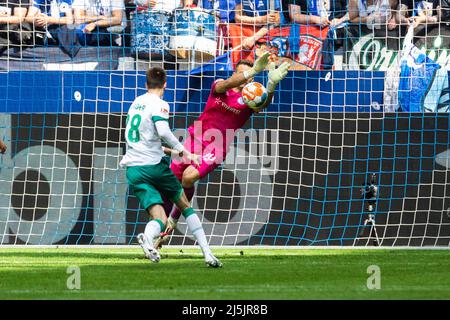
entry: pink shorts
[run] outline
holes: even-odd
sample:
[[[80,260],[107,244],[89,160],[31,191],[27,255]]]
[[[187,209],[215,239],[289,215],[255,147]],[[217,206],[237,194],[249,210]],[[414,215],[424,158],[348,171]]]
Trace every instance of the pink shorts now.
[[[200,165],[197,165],[183,161],[177,161],[175,158],[172,162],[170,167],[173,172],[177,178],[181,181],[182,180],[183,172],[191,165],[195,167],[199,171],[200,179],[204,177],[221,165],[225,158],[227,154],[223,152],[223,148],[216,147],[213,143],[204,141],[203,143],[197,139],[195,139],[191,133],[187,138],[184,144],[185,149],[190,151],[191,153],[200,154],[202,155],[202,159]],[[221,158],[218,158],[217,155],[220,155]]]

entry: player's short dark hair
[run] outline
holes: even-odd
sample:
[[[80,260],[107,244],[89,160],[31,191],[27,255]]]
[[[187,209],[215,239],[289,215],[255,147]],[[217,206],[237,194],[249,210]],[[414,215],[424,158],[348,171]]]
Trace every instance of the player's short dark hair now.
[[[253,62],[249,60],[245,59],[241,59],[243,60],[238,61],[235,68],[236,68],[237,70],[238,66],[243,65],[250,66],[248,67],[253,67]]]
[[[148,69],[146,73],[146,78],[147,88],[150,89],[161,89],[163,88],[167,78],[165,70],[159,67],[153,67],[149,69]]]

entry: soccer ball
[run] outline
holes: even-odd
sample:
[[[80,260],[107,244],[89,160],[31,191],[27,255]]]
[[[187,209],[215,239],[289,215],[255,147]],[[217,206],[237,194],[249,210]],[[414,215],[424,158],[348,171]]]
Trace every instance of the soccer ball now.
[[[260,106],[264,104],[268,97],[268,94],[266,89],[261,83],[257,82],[251,82],[244,87],[242,91],[242,97],[245,104],[250,108],[256,111],[258,111]]]

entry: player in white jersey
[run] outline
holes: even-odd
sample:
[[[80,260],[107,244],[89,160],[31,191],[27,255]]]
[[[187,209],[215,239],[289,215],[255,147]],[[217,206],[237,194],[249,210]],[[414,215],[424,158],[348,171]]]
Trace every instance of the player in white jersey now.
[[[160,256],[158,249],[154,245],[155,241],[166,228],[173,228],[174,222],[167,218],[163,206],[162,195],[169,199],[181,210],[189,229],[194,235],[202,250],[207,265],[213,267],[222,267],[221,263],[212,253],[207,242],[200,220],[184,194],[181,184],[169,167],[169,159],[164,155],[161,139],[168,144],[172,151],[172,156],[183,158],[187,161],[193,161],[198,164],[200,157],[187,151],[172,133],[168,124],[169,114],[169,104],[162,99],[166,85],[166,72],[157,66],[148,70],[146,76],[146,84],[148,92],[136,98],[128,112],[126,124],[125,137],[127,144],[127,151],[120,163],[121,167],[126,167],[126,175],[131,192],[139,199],[141,205],[150,215],[152,219],[145,227],[145,231],[137,236],[137,240],[143,249],[146,256],[153,262],[159,262]]]

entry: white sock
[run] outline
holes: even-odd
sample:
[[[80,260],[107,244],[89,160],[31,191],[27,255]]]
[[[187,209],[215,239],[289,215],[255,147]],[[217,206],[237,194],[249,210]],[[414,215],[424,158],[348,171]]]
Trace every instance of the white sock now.
[[[205,233],[199,218],[196,214],[191,214],[186,218],[186,222],[190,231],[194,236],[198,243],[201,248],[202,251],[205,258],[211,253],[211,251],[208,244]]]
[[[154,238],[160,235],[161,231],[161,227],[159,223],[157,221],[153,220],[146,225],[144,233],[150,243],[147,244],[153,247],[153,242]]]

